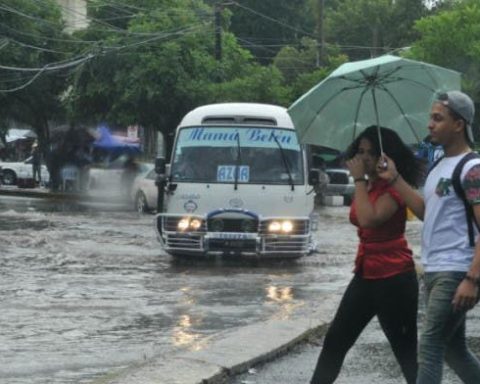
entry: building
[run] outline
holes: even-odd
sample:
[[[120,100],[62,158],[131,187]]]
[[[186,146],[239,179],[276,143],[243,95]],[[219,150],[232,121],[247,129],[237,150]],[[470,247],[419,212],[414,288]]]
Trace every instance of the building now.
[[[56,0],[62,8],[63,16],[65,21],[67,25],[66,30],[68,32],[72,32],[87,27],[89,22],[87,16],[87,0]]]

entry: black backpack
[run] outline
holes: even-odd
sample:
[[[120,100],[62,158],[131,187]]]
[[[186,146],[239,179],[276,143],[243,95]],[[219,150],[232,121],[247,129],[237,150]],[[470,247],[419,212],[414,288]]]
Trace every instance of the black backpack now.
[[[463,168],[466,162],[473,159],[480,158],[480,156],[475,152],[469,152],[462,158],[456,166],[453,172],[452,177],[452,185],[456,194],[463,202],[465,209],[468,227],[468,231],[469,239],[470,246],[475,247],[473,224],[474,222],[480,233],[480,227],[475,218],[473,212],[473,208],[468,202],[465,195],[465,191],[463,189],[460,178]],[[433,168],[445,157],[441,155],[432,165],[428,172],[429,174]]]

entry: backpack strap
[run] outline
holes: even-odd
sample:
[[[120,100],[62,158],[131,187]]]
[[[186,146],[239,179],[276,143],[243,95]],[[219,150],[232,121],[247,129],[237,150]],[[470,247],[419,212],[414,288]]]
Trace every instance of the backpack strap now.
[[[441,156],[435,160],[428,170],[426,176],[427,178],[428,176],[428,175],[432,170],[432,169],[436,167],[441,160],[446,156],[443,155]]]
[[[459,162],[456,166],[453,172],[452,179],[452,184],[455,191],[457,195],[463,202],[465,209],[468,227],[469,242],[472,247],[475,245],[473,223],[475,223],[476,227],[480,232],[480,227],[478,223],[475,218],[473,211],[473,207],[468,202],[461,181],[461,174],[465,163],[472,159],[480,158],[480,156],[475,152],[468,152]]]

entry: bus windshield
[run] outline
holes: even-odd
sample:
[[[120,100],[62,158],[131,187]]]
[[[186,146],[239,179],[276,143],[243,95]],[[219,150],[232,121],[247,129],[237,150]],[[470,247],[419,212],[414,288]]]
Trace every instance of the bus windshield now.
[[[303,184],[304,180],[302,151],[294,131],[289,129],[256,127],[212,127],[203,126],[181,128],[176,141],[171,168],[171,182],[231,183],[270,184]]]

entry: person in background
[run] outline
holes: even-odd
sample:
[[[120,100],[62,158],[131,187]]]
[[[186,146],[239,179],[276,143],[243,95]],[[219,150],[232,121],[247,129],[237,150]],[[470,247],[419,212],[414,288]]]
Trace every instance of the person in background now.
[[[401,140],[395,132],[389,129],[372,126],[361,133],[348,149],[346,163],[355,182],[355,194],[350,209],[350,220],[358,229],[359,244],[355,262],[354,275],[344,294],[336,314],[326,334],[323,346],[310,384],[330,384],[336,380],[346,355],[368,323],[376,316],[390,344],[407,383],[414,384],[416,380],[417,368],[417,319],[418,283],[412,253],[405,237],[406,215],[406,204],[390,183],[378,177],[377,166],[381,158],[378,129],[380,131],[384,152],[393,158],[400,164],[399,171],[403,178],[414,186],[419,182],[422,174],[421,162]]]
[[[477,303],[479,296],[480,272],[480,243],[477,230],[472,223],[475,236],[470,241],[466,211],[463,199],[458,196],[453,189],[452,178],[454,169],[465,156],[470,153],[474,142],[472,127],[475,111],[473,102],[469,96],[459,91],[451,91],[438,95],[432,106],[430,113],[429,129],[432,143],[443,146],[446,155],[428,174],[422,196],[409,186],[399,168],[401,161],[386,155],[387,167],[379,171],[380,177],[389,182],[402,197],[417,217],[424,221],[422,233],[422,260],[426,292],[426,312],[419,344],[419,370],[417,384],[441,384],[444,359],[465,384],[480,384],[480,361],[469,349],[466,342],[466,313]],[[473,211],[473,219],[480,223],[480,159],[474,158],[465,163],[460,177],[467,204]]]
[[[79,183],[78,181],[79,190],[85,193],[88,189],[90,178],[90,167],[93,160],[90,154],[90,149],[87,145],[83,145],[75,148],[74,157],[74,162],[77,166],[79,170]]]
[[[37,141],[35,141],[32,145],[31,153],[32,163],[32,167],[33,179],[36,184],[40,184],[41,182],[41,154]]]
[[[128,156],[124,164],[124,169],[121,178],[121,183],[125,197],[129,199],[131,195],[131,191],[134,181],[136,177],[140,171],[140,167],[138,163],[133,155],[128,155]]]
[[[427,135],[424,139],[420,144],[415,154],[418,157],[425,160],[427,163],[427,169],[429,170],[433,165],[436,161],[444,155],[444,151],[442,146],[431,142],[431,135]]]

